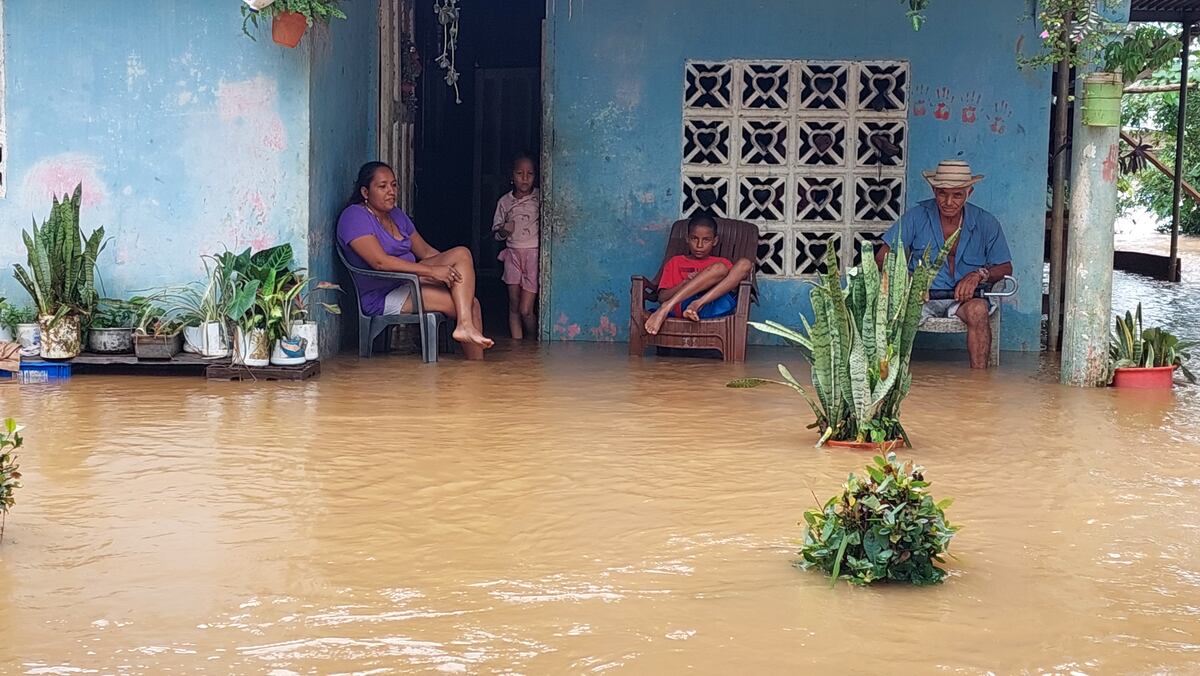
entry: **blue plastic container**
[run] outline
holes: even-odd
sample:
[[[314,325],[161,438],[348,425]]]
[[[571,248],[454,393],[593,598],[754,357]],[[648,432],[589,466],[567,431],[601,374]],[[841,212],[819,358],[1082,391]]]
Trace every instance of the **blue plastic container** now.
[[[0,371],[0,378],[16,378],[23,383],[35,383],[66,379],[71,377],[71,364],[67,362],[29,361],[22,361],[19,373],[13,374],[6,371]]]

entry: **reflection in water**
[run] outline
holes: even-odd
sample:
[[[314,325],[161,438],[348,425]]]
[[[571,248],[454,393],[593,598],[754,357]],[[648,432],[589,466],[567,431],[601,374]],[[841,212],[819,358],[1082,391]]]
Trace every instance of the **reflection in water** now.
[[[336,360],[318,381],[306,383],[211,383],[185,378],[78,377],[60,386],[0,386],[0,409],[28,424],[24,485],[0,555],[0,673],[73,673],[75,669],[141,673],[379,673],[425,671],[588,673],[614,669],[643,673],[832,673],[931,672],[1200,672],[1200,402],[1191,389],[1161,395],[1059,387],[1041,372],[1041,358],[1012,355],[1000,371],[975,374],[954,360],[918,362],[905,420],[938,495],[957,498],[949,516],[966,527],[954,541],[951,579],[941,587],[852,589],[793,568],[800,515],[869,458],[863,454],[815,449],[801,401],[783,391],[729,391],[722,383],[744,374],[769,375],[776,360],[799,361],[792,351],[760,348],[745,367],[691,359],[627,359],[620,345],[557,345],[547,349],[498,347],[491,363],[422,365],[411,357]]]

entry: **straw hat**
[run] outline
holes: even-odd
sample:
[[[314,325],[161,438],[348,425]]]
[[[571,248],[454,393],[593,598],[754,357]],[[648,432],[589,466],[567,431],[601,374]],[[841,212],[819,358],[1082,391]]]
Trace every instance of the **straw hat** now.
[[[935,170],[922,172],[923,177],[928,181],[933,188],[962,188],[971,186],[983,179],[984,175],[973,175],[968,163],[961,160],[942,160]]]

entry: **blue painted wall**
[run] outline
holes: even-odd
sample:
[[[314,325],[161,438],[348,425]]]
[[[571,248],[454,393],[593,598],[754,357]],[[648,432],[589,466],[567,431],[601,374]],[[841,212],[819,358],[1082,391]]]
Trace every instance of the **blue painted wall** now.
[[[932,196],[919,172],[948,157],[962,157],[987,176],[972,201],[996,214],[1004,225],[1022,287],[1015,309],[1006,314],[1002,344],[1005,349],[1038,350],[1048,128],[1049,73],[1018,71],[1015,56],[1021,42],[1033,44],[1040,29],[1020,18],[1030,13],[1028,0],[933,3],[926,26],[913,33],[895,0],[762,0],[733,4],[717,0],[606,1],[550,0],[548,15],[549,182],[547,228],[549,290],[543,318],[545,331],[555,339],[623,340],[627,337],[629,275],[653,273],[659,263],[668,226],[679,217],[682,82],[685,59],[909,59],[913,84],[929,93],[923,117],[910,106],[908,205]],[[752,316],[794,324],[809,307],[806,285],[798,281],[762,280],[761,301]],[[933,118],[936,93],[944,87],[951,115],[947,121]],[[977,100],[977,122],[963,122],[961,108]]]
[[[291,242],[299,262],[324,279],[331,275],[330,223],[358,166],[374,147],[377,85],[377,14],[368,3],[350,3],[351,20],[309,32],[296,50],[273,44],[266,28],[255,42],[243,36],[237,2],[214,3],[174,0],[131,4],[122,0],[6,0],[5,9],[8,133],[8,196],[0,201],[0,294],[23,304],[27,296],[11,277],[11,263],[25,261],[20,232],[33,215],[41,219],[48,213],[51,193],[71,190],[80,179],[84,184],[84,231],[103,225],[111,239],[98,264],[108,294],[117,295],[194,280],[202,274],[200,253]]]
[[[348,197],[360,166],[376,157],[379,67],[378,48],[379,41],[378,14],[368,2],[347,4],[348,19],[317,28],[307,41],[312,52],[309,108],[311,125],[310,148],[308,266],[312,279],[339,282],[342,272],[334,250],[336,220]],[[318,310],[314,316],[321,322],[321,349],[326,355],[336,351],[341,341],[343,322]],[[347,286],[344,320],[354,326],[353,295]],[[337,297],[326,294],[321,300],[337,303]],[[357,334],[351,329],[348,336],[353,339]]]

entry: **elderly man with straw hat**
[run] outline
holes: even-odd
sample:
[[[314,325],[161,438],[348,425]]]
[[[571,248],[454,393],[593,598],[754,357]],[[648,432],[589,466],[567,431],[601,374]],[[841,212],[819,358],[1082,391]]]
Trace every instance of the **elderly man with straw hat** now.
[[[988,316],[996,309],[987,298],[977,297],[977,292],[1012,272],[1011,255],[999,221],[990,213],[968,201],[976,184],[985,177],[973,174],[968,164],[961,160],[943,160],[935,170],[922,172],[933,191],[933,199],[925,200],[908,210],[884,235],[877,257],[880,262],[899,237],[904,242],[912,266],[928,252],[931,259],[954,232],[961,229],[958,241],[930,288],[932,298],[923,305],[922,317],[957,317],[967,326],[967,346],[971,368],[986,368],[992,339]]]

